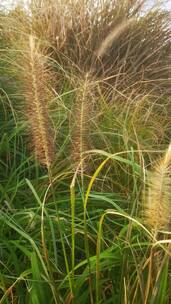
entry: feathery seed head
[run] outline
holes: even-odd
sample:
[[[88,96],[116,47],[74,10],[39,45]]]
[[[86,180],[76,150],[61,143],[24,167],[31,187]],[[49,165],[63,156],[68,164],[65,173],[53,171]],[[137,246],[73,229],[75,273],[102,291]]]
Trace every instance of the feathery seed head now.
[[[45,59],[38,44],[36,44],[36,40],[34,36],[29,35],[29,43],[25,48],[24,52],[21,57],[22,61],[22,75],[23,91],[26,102],[26,112],[28,120],[30,126],[30,130],[34,152],[36,157],[40,163],[48,168],[50,167],[53,161],[54,157],[54,146],[53,139],[51,131],[50,120],[48,114],[48,100],[50,96],[48,89],[48,84],[50,71],[45,67]]]
[[[171,145],[170,144],[163,158],[159,160],[153,170],[153,172],[149,172],[147,176],[147,188],[145,194],[144,214],[145,222],[155,231],[161,230],[166,230],[169,228],[171,217]]]
[[[72,111],[71,124],[71,157],[75,169],[80,164],[81,168],[85,170],[85,163],[82,158],[84,158],[83,153],[90,149],[91,145],[90,140],[90,133],[91,129],[93,112],[94,104],[94,92],[93,83],[89,77],[91,75],[86,74],[84,79],[78,82],[78,88],[76,94],[75,100]]]

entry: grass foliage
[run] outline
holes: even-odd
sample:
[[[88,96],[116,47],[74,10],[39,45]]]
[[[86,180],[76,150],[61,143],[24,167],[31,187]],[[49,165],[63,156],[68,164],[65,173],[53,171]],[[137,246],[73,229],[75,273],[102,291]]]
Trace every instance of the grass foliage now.
[[[167,304],[171,303],[170,226],[171,199],[170,192],[171,84],[171,40],[170,13],[156,6],[148,10],[146,1],[94,0],[33,0],[28,2],[27,9],[19,3],[13,10],[1,9],[0,18],[0,209],[0,304],[18,303],[22,304],[81,304],[110,304],[114,303],[121,304]]]

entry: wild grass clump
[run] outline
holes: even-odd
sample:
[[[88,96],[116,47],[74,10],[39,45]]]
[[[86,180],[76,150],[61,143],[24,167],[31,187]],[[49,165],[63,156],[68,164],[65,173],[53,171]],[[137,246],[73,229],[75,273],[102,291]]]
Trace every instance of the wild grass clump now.
[[[59,1],[46,1],[36,2],[31,8],[33,16],[33,27],[35,32],[38,37],[45,37],[54,50],[54,56],[65,70],[75,69],[77,73],[84,71],[93,71],[94,75],[105,82],[113,85],[113,89],[120,90],[127,92],[133,89],[143,92],[151,90],[166,94],[170,90],[168,81],[170,56],[170,39],[169,16],[168,12],[156,9],[142,13],[145,1],[123,2],[114,0],[101,2],[83,1],[75,1],[62,3]]]
[[[170,19],[169,12],[155,8],[150,11],[144,11],[145,1],[123,2],[114,0],[106,2],[78,1],[64,2],[44,1],[33,3],[31,7],[32,17],[32,25],[35,35],[46,41],[57,64],[56,69],[59,88],[63,87],[66,79],[70,82],[73,89],[77,91],[77,83],[86,77],[87,73],[93,78],[89,81],[96,83],[96,106],[98,110],[93,120],[94,124],[87,133],[87,137],[93,137],[92,133],[101,133],[101,149],[106,149],[107,142],[109,151],[120,150],[127,136],[123,127],[123,119],[129,134],[129,149],[131,144],[136,149],[144,149],[148,150],[152,148],[163,149],[164,140],[169,137],[170,129],[169,119],[170,111],[169,103],[170,89],[170,58],[171,42]],[[98,124],[99,118],[104,121],[110,111],[103,112],[104,104],[112,110],[113,117],[107,118],[111,125],[116,126],[117,132],[123,141],[118,140],[113,128],[106,132],[112,132],[112,139],[103,134],[103,124]],[[95,103],[91,92],[87,92],[89,103]],[[99,144],[95,141],[96,142],[90,146],[94,148]],[[148,124],[147,134],[143,127]],[[78,79],[75,85],[73,79]],[[110,142],[115,141],[114,147]],[[91,85],[86,88],[90,90]]]
[[[123,127],[123,121],[129,131],[130,144],[136,149],[149,149],[159,147],[169,135],[170,129],[169,119],[170,111],[169,103],[170,87],[170,67],[171,33],[169,23],[169,12],[159,9],[155,9],[144,11],[145,1],[123,2],[115,0],[102,2],[82,1],[71,0],[66,2],[42,0],[44,1],[32,1],[27,12],[20,7],[16,8],[5,20],[3,28],[10,41],[18,41],[17,49],[23,48],[19,38],[25,39],[27,35],[33,35],[40,43],[46,47],[47,53],[51,58],[57,81],[52,86],[57,99],[61,99],[61,107],[75,112],[75,108],[80,108],[80,92],[77,88],[89,74],[90,85],[85,86],[87,91],[84,95],[88,96],[89,107],[93,108],[95,98],[98,112],[93,114],[94,126],[86,126],[84,134],[84,148],[81,153],[90,147],[95,148],[93,133],[101,133],[101,149],[105,150],[107,144],[111,153],[114,145],[109,143],[115,141],[115,151],[120,149],[127,136]],[[119,141],[112,127],[112,140],[104,134],[103,125],[98,123],[100,117],[103,122],[110,111],[103,112],[105,103],[107,108],[111,108],[113,116],[106,119],[114,126],[117,122],[118,135],[124,141]],[[64,102],[63,91],[67,82],[74,93],[75,97],[71,94],[71,100],[69,105]],[[77,133],[75,145],[72,137],[72,147],[76,147],[78,138],[77,124],[73,118],[70,126],[72,135]],[[151,144],[143,129],[146,122],[149,126],[147,133],[151,139]],[[95,85],[95,97],[91,90],[93,81]],[[65,113],[69,117],[74,117],[75,113]],[[57,130],[56,135],[64,131]],[[142,120],[141,124],[136,122]],[[137,114],[132,114],[133,110]],[[131,118],[136,116],[136,120]]]
[[[130,303],[135,304],[160,303],[167,304],[171,303],[170,272],[170,170],[171,148],[166,149],[171,137],[171,110],[170,103],[171,73],[171,40],[170,13],[158,7],[144,9],[146,1],[93,0],[34,0],[27,2],[27,9],[20,4],[15,9],[3,11],[0,17],[0,94],[0,115],[1,119],[0,138],[0,241],[1,272],[0,277],[0,304],[7,303],[45,304],[50,303],[69,304]],[[145,186],[144,200],[142,202],[142,190]]]

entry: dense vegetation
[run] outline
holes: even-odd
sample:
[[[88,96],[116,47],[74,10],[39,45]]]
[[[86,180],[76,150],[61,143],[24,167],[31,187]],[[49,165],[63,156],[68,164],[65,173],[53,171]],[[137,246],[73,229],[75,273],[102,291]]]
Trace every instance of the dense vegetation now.
[[[0,199],[0,303],[45,304],[55,303],[92,304],[109,303],[122,304],[171,304],[170,226],[171,222],[171,178],[170,174],[171,156],[171,18],[170,13],[156,6],[148,10],[145,1],[113,0],[32,0],[27,7],[20,4],[13,10],[1,9],[0,20]]]

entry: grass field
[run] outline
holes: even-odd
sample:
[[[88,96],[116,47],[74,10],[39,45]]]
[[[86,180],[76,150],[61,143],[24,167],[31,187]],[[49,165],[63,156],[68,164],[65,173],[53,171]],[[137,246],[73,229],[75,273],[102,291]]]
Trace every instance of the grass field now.
[[[0,304],[71,304],[170,304],[171,300],[170,226],[171,222],[171,59],[171,14],[158,5],[148,8],[148,1],[110,0],[33,0],[23,5],[19,2],[13,10],[1,8],[0,15]]]

